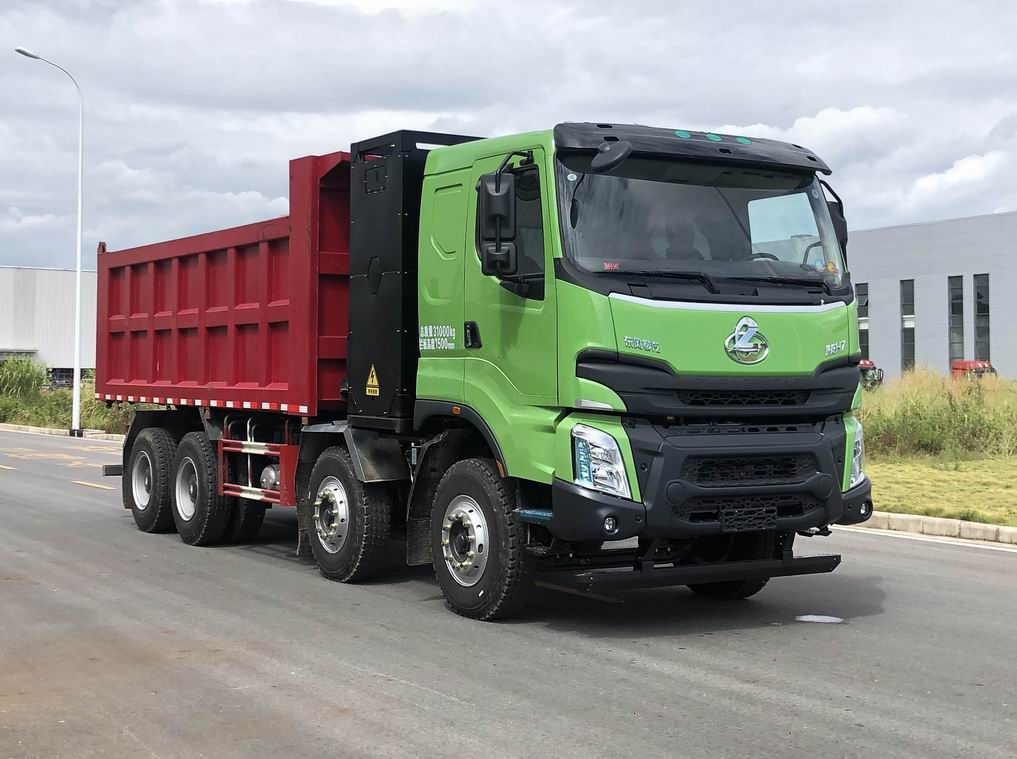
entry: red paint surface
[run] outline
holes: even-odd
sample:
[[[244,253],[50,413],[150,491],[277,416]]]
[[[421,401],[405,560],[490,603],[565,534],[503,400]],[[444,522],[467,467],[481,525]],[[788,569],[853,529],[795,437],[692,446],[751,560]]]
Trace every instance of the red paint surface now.
[[[321,410],[341,407],[340,386],[346,375],[349,271],[349,153],[299,158],[290,162],[290,214],[286,217],[110,253],[102,242],[99,246],[96,391],[99,396],[189,399],[189,405],[261,408],[262,404],[287,405],[286,413],[313,416]]]

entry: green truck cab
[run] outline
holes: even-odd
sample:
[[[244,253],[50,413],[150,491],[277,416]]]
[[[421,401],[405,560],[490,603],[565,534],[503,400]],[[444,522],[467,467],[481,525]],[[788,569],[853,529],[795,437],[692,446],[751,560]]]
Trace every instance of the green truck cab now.
[[[673,579],[682,580],[682,556],[730,560],[785,561],[787,565],[725,582],[688,584],[718,595],[743,595],[760,588],[764,576],[833,569],[834,561],[796,566],[788,559],[794,534],[823,534],[829,524],[863,522],[872,512],[870,485],[862,470],[857,309],[845,261],[846,233],[841,206],[819,177],[830,169],[808,149],[769,140],[615,124],[562,124],[552,130],[471,142],[435,150],[428,156],[423,184],[419,237],[417,427],[453,408],[481,430],[504,476],[520,481],[523,496],[515,517],[547,535],[530,549],[549,570],[578,572],[586,588],[622,582],[668,584],[663,561],[674,566]],[[611,543],[637,537],[639,549],[616,552]],[[619,572],[615,559],[640,571]]]

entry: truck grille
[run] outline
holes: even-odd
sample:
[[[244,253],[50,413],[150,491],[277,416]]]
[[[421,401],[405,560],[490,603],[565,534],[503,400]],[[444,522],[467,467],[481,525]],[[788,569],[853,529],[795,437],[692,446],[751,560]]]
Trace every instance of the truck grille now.
[[[809,454],[790,454],[786,455],[756,456],[732,456],[708,458],[689,458],[682,467],[681,478],[698,485],[708,487],[739,485],[760,485],[791,484],[801,482],[817,470],[815,458]]]
[[[817,501],[809,494],[778,494],[765,495],[701,497],[690,500],[682,508],[689,521],[697,523],[720,522],[722,532],[760,531],[775,528],[777,519],[804,515],[817,507]]]
[[[698,407],[740,407],[757,406],[776,407],[799,406],[808,403],[810,393],[806,390],[679,390],[677,394],[679,399],[684,405]]]

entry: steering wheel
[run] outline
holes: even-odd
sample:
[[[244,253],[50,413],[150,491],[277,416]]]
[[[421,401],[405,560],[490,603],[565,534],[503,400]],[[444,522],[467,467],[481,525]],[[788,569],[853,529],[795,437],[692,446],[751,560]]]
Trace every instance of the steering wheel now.
[[[752,250],[750,256],[751,259],[761,258],[776,261],[782,260],[776,255],[767,252]]]

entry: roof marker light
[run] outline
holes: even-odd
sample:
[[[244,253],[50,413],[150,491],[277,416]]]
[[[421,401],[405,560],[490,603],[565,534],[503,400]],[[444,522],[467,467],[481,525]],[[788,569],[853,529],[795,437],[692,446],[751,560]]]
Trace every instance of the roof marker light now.
[[[749,138],[742,136],[736,138],[737,142],[744,145],[748,145],[753,142]]]
[[[688,139],[692,137],[689,131],[678,129],[680,130],[674,130],[674,135],[678,137],[684,139]]]
[[[719,135],[712,133],[706,133],[707,139],[712,141],[717,142],[721,141],[722,139]]]

